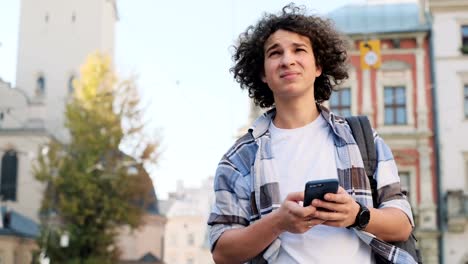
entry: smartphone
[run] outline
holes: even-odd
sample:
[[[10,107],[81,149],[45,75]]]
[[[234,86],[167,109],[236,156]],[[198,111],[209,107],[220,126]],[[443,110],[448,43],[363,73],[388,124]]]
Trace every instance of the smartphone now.
[[[320,180],[317,180],[309,181],[305,184],[304,199],[303,205],[304,207],[309,206],[314,199],[319,199],[323,200],[326,193],[337,193],[338,189],[339,183],[337,179],[324,179]]]

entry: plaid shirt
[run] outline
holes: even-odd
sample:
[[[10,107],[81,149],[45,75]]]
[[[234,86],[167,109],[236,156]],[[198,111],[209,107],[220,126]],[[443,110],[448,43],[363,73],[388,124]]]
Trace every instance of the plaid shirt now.
[[[276,113],[274,109],[260,116],[246,135],[237,140],[233,147],[224,155],[217,168],[214,185],[216,200],[207,224],[211,226],[209,236],[212,250],[217,241],[224,231],[247,226],[280,207],[279,185],[265,172],[270,170],[271,162],[267,161],[275,158],[271,150],[271,138],[269,130],[269,126]],[[369,181],[366,175],[360,152],[349,127],[344,118],[335,115],[322,106],[319,106],[320,111],[334,133],[335,157],[340,185],[356,200],[370,208],[373,204]],[[413,227],[413,218],[410,205],[401,190],[396,164],[390,149],[374,131],[374,141],[376,146],[378,162],[374,177],[377,182],[379,208],[391,207],[400,209],[407,215]],[[373,252],[380,255],[394,263],[416,263],[412,257],[405,251],[383,241],[368,232],[353,229],[357,236],[372,248]],[[282,241],[278,238],[266,249],[248,263],[275,263]]]

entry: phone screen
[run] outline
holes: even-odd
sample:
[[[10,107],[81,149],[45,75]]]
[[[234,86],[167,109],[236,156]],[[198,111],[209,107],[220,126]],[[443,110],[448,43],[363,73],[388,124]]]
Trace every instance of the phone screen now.
[[[323,200],[326,193],[336,193],[338,190],[338,186],[339,184],[337,179],[327,179],[323,180],[318,180],[310,181],[305,184],[304,199],[303,207],[309,206],[314,199],[319,199]]]

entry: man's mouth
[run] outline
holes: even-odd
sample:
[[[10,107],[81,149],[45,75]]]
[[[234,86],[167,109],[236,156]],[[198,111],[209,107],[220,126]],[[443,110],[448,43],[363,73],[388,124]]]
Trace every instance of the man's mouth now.
[[[298,75],[300,74],[297,72],[284,72],[280,74],[280,78],[289,79],[294,78]]]

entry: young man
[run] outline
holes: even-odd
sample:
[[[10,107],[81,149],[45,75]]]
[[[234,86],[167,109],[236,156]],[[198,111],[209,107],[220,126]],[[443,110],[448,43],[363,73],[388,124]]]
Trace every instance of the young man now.
[[[413,223],[410,205],[401,191],[395,163],[390,150],[380,137],[375,135],[378,163],[374,177],[377,181],[380,208],[373,208],[370,188],[358,147],[345,120],[329,112],[321,103],[329,98],[333,87],[348,77],[346,66],[347,58],[345,40],[335,31],[330,22],[319,17],[305,15],[304,10],[288,4],[279,15],[267,14],[254,27],[250,27],[240,37],[234,56],[235,64],[232,70],[236,79],[260,107],[274,107],[256,120],[253,126],[223,157],[216,172],[215,185],[216,201],[209,222],[213,257],[216,263],[374,263],[372,251],[396,262],[412,261],[407,253],[398,250],[382,241],[404,241],[410,235]],[[308,207],[302,207],[304,185],[309,180],[337,178],[341,186],[336,194],[328,193],[323,200],[316,200]],[[326,208],[329,212],[317,209]]]

